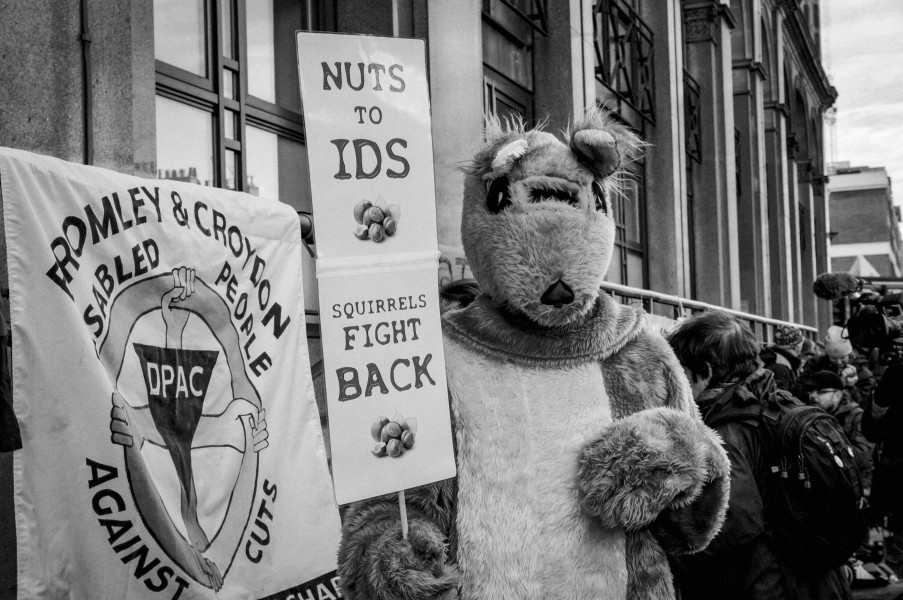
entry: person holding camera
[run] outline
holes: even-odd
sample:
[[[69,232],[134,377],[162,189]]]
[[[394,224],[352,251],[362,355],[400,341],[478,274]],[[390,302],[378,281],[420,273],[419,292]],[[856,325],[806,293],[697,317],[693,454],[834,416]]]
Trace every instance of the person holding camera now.
[[[865,403],[862,422],[862,430],[866,439],[876,444],[874,455],[875,466],[870,504],[874,518],[887,518],[887,527],[892,537],[885,542],[885,561],[899,576],[903,576],[903,405],[903,390],[903,364],[896,363],[887,367],[870,399]]]

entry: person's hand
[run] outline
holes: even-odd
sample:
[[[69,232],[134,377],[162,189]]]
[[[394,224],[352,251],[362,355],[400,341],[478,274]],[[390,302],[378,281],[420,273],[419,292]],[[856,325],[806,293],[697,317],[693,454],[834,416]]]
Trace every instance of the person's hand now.
[[[415,517],[410,519],[407,539],[402,538],[401,523],[395,518],[352,524],[359,536],[357,544],[350,544],[345,538],[339,550],[339,573],[346,599],[355,600],[457,600],[460,575],[456,566],[447,562],[447,542],[438,527],[432,521]]]
[[[250,430],[254,452],[258,452],[269,446],[267,426],[265,418],[265,409],[261,408],[255,420],[251,414],[242,415],[241,419],[246,430]]]
[[[182,333],[190,313],[186,310],[174,308],[173,304],[180,302],[191,296],[195,290],[195,270],[184,267],[173,269],[173,288],[165,293],[161,299],[161,311],[166,330],[166,347],[181,348]]]
[[[857,368],[853,365],[846,365],[841,371],[840,376],[842,380],[845,387],[853,387],[857,384],[858,380],[858,375]]]
[[[133,431],[130,423],[129,412],[126,403],[119,393],[114,391],[112,395],[112,402],[110,430],[111,432],[111,441],[115,444],[127,447],[131,447],[136,444],[140,448],[142,444],[142,439],[139,431]]]
[[[708,483],[728,478],[729,472],[728,458],[717,437],[699,418],[672,408],[661,407],[641,411],[612,422],[602,429],[597,439],[587,444],[579,454],[577,469],[577,485],[584,511],[601,521],[604,526],[635,530],[645,527],[670,505],[678,507],[686,505],[699,496]],[[723,511],[727,497],[727,486],[717,486],[711,507],[716,515]]]

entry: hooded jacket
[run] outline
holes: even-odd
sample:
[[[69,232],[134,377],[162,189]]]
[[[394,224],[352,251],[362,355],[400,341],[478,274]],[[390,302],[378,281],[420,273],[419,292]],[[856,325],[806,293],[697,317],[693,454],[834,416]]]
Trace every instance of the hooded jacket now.
[[[777,391],[772,372],[762,368],[739,382],[707,390],[697,399],[704,422],[720,434],[731,463],[731,479],[728,512],[721,530],[705,550],[697,554],[680,558],[677,572],[683,600],[713,600],[727,598],[739,600],[818,599],[849,598],[849,591],[837,571],[813,574],[796,571],[782,556],[786,556],[790,549],[777,547],[768,521],[770,465],[767,435],[760,418]]]

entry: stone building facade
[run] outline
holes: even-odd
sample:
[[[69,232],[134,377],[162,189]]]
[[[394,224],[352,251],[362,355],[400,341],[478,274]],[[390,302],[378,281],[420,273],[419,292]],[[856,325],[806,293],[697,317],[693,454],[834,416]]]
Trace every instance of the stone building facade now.
[[[472,154],[486,112],[521,115],[530,124],[545,120],[548,131],[560,131],[589,104],[604,104],[638,132],[649,145],[645,158],[635,164],[626,197],[617,203],[617,246],[608,281],[824,329],[831,321],[831,306],[810,294],[812,279],[828,268],[822,116],[837,97],[820,63],[818,0],[293,0],[8,0],[0,10],[0,144],[144,176],[194,177],[200,183],[273,195],[303,212],[310,212],[303,117],[299,95],[293,32],[300,29],[425,38],[430,82],[439,237],[446,279],[468,274],[459,235],[463,175],[457,167]],[[12,548],[11,457],[0,455],[0,547]],[[6,551],[0,559],[0,590],[14,585],[14,568]],[[317,315],[309,314],[314,357]],[[310,277],[308,305],[315,310],[314,278]]]

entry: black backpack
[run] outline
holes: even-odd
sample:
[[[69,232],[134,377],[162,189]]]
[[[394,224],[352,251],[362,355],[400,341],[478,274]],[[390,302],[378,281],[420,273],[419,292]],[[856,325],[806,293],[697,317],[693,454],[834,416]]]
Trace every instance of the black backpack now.
[[[839,422],[819,407],[806,405],[782,390],[776,390],[762,416],[766,436],[770,441],[771,478],[766,517],[773,530],[777,548],[789,549],[787,559],[796,561],[802,566],[823,570],[834,568],[845,562],[865,539],[867,528],[860,472],[854,461],[854,452]]]

